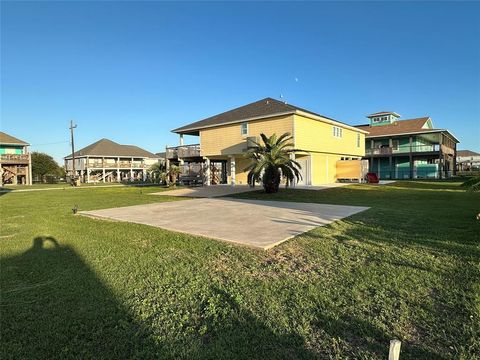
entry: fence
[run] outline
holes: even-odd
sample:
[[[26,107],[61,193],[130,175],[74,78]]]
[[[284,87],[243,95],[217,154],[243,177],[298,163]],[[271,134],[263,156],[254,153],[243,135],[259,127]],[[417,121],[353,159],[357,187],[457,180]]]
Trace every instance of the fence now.
[[[379,171],[371,171],[376,172],[380,179],[411,179],[409,178],[418,179],[433,179],[448,178],[454,176],[453,171],[444,171],[429,169],[414,169],[412,175],[409,170],[400,170],[396,169],[388,170],[381,170]]]

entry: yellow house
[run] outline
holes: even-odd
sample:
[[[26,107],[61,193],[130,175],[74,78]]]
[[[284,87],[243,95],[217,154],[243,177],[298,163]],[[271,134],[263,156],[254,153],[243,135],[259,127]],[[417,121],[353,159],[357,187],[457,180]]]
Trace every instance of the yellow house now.
[[[200,164],[205,163],[206,184],[228,183],[233,185],[247,183],[247,174],[244,170],[249,162],[244,156],[252,139],[258,142],[261,132],[268,136],[275,133],[279,136],[287,132],[292,134],[295,148],[305,151],[295,155],[295,159],[302,165],[302,179],[297,185],[318,185],[335,182],[337,178],[336,163],[340,160],[361,159],[365,154],[365,136],[368,132],[316,113],[270,98],[266,98],[173,130],[172,131],[180,135],[180,146],[166,148],[167,163],[179,163],[186,178],[191,169],[198,168]],[[199,136],[199,144],[184,145],[183,135]]]

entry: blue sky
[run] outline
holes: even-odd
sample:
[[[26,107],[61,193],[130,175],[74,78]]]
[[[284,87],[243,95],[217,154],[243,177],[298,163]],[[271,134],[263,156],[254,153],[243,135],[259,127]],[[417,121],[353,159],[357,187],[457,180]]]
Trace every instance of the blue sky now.
[[[121,143],[138,145],[154,152],[163,151],[166,144],[177,145],[179,136],[169,133],[171,129],[268,96],[278,98],[281,93],[288,102],[351,124],[366,123],[365,115],[379,110],[394,110],[406,118],[430,115],[436,127],[447,128],[461,139],[460,147],[480,151],[480,2],[302,2],[196,3],[126,2],[1,2],[1,130],[32,143],[32,149],[49,153],[59,160],[69,152],[68,120],[76,120],[76,147],[80,148],[104,137]]]

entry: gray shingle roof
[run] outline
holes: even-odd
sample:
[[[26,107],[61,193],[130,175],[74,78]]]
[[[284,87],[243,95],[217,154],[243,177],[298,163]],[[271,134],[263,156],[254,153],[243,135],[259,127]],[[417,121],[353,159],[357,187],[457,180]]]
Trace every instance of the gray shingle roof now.
[[[480,153],[475,152],[470,150],[457,150],[457,156],[460,157],[467,157],[480,156]]]
[[[10,135],[0,131],[0,144],[20,145],[29,145],[28,143],[24,141],[14,137]]]
[[[283,114],[292,114],[297,111],[301,111],[325,118],[334,121],[341,122],[333,119],[293,105],[271,98],[266,98],[240,107],[239,107],[205,119],[172,130],[172,132],[179,133],[187,133],[190,131],[195,131],[206,127],[210,127],[249,119],[271,117]]]
[[[157,158],[158,156],[137,146],[131,145],[122,145],[108,139],[104,138],[81,149],[75,152],[75,157],[88,156],[102,156],[125,157]],[[73,156],[70,154],[64,158],[70,158]]]

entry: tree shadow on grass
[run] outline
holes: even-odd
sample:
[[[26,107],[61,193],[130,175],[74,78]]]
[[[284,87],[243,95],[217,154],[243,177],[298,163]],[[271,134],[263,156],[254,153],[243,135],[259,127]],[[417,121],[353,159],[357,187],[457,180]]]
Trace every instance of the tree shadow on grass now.
[[[2,187],[0,187],[0,196],[2,196],[7,194],[13,190],[8,188]]]
[[[56,358],[153,358],[160,355],[160,350],[148,335],[148,329],[142,327],[116,299],[114,294],[95,275],[75,252],[71,247],[59,245],[56,239],[51,237],[36,237],[31,248],[19,256],[2,259],[1,340],[1,358],[45,359]]]
[[[168,334],[162,338],[155,337],[155,333],[164,333],[164,329],[151,327],[133,316],[133,312],[118,300],[115,294],[98,277],[71,247],[60,245],[54,237],[35,237],[31,249],[19,255],[2,259],[1,296],[0,303],[2,314],[0,321],[1,336],[0,347],[0,359],[13,359],[94,358],[99,359],[171,359],[175,358],[204,359],[228,359],[232,358],[251,359],[269,358],[284,359],[314,359],[314,355],[307,350],[300,336],[290,333],[277,334],[250,311],[242,307],[226,292],[213,286],[197,309],[201,316],[191,319],[197,328],[197,332],[187,332],[179,336]]]

